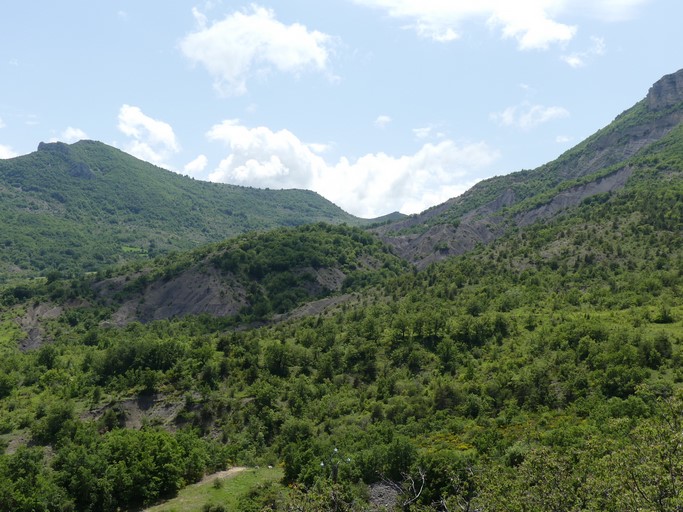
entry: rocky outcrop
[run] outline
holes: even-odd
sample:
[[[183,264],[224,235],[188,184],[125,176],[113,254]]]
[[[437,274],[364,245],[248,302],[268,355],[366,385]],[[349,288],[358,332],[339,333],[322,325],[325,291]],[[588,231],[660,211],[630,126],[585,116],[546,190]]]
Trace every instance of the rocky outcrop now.
[[[74,158],[70,146],[62,142],[52,142],[50,143],[40,142],[38,146],[38,152],[47,152],[61,156],[68,166],[67,171],[70,176],[83,179],[92,179],[96,177],[95,173],[85,163]]]
[[[683,70],[679,70],[678,72],[665,76],[654,84],[649,91],[646,99],[649,110],[661,110],[678,104],[683,102]]]
[[[47,151],[65,156],[70,156],[70,150],[69,145],[62,142],[52,142],[50,143],[40,142],[38,146],[38,151]]]
[[[92,179],[96,177],[95,173],[83,162],[74,162],[69,168],[68,172],[72,177],[84,179]]]

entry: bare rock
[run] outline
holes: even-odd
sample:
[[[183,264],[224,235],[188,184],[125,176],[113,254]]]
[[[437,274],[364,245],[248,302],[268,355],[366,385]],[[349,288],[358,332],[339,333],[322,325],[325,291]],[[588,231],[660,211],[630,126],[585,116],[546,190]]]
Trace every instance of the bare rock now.
[[[675,73],[665,76],[655,83],[650,89],[647,96],[648,107],[653,110],[660,110],[683,102],[683,70],[680,70]]]

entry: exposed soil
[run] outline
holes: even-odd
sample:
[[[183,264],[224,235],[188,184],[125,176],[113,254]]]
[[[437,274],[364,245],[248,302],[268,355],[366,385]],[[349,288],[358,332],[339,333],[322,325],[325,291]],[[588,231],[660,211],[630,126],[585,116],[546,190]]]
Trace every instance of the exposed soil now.
[[[204,313],[217,317],[235,315],[247,304],[245,289],[236,280],[223,276],[215,269],[209,267],[202,271],[195,269],[190,269],[168,280],[161,279],[151,284],[141,295],[127,301],[112,315],[111,323],[118,326],[123,326],[133,321],[147,322]]]
[[[37,305],[32,304],[28,306],[24,315],[16,319],[17,322],[21,328],[28,336],[19,342],[18,346],[21,351],[26,351],[39,348],[45,343],[50,341],[46,336],[43,328],[41,322],[59,317],[63,311],[63,307],[50,303],[42,303]]]
[[[91,410],[83,415],[83,419],[92,420],[98,420],[109,409],[114,408],[120,412],[122,416],[123,424],[126,428],[139,429],[146,423],[162,426],[167,429],[174,430],[176,418],[185,406],[184,400],[178,397],[151,394],[123,400],[114,404]]]
[[[247,467],[241,466],[236,466],[226,470],[207,475],[204,476],[201,481],[192,485],[200,485],[208,483],[218,479],[224,479],[232,477],[248,469]]]

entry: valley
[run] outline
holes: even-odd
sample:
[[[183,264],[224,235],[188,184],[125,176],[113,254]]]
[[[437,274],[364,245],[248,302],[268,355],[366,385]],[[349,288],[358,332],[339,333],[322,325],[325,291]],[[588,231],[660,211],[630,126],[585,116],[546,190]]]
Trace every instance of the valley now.
[[[368,221],[352,217],[315,194],[303,191],[268,191],[202,183],[157,169],[95,141],[41,145],[35,154],[0,162],[0,206],[3,216],[0,306],[0,511],[88,511],[143,510],[194,490],[203,477],[237,465],[254,468],[192,496],[193,507],[206,511],[381,511],[678,510],[683,504],[683,460],[680,456],[683,402],[683,70],[658,80],[644,99],[595,134],[547,165],[485,180],[464,194],[420,214]],[[115,196],[107,182],[132,184]],[[232,480],[241,486],[227,498],[222,494]]]

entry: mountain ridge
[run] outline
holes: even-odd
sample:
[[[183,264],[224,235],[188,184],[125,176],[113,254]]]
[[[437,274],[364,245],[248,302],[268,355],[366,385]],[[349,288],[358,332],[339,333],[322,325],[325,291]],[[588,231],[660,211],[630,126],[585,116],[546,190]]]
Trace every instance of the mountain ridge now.
[[[562,209],[557,206],[564,200],[566,206],[577,203],[595,193],[602,193],[621,189],[628,178],[628,161],[644,149],[663,138],[683,121],[683,69],[659,79],[649,90],[645,98],[618,116],[611,123],[561,155],[556,159],[533,170],[525,170],[484,180],[461,195],[416,215],[377,228],[376,232],[400,254],[421,268],[450,255],[461,254],[481,243],[487,244],[503,235],[510,226],[524,224],[556,214]],[[568,184],[574,187],[574,195],[568,189],[557,191],[564,197],[555,200],[554,207],[544,208],[513,217],[505,214],[503,210]]]
[[[36,152],[0,162],[0,210],[5,224],[0,229],[0,241],[5,249],[0,255],[0,275],[33,275],[54,270],[62,272],[95,271],[105,265],[161,254],[173,250],[185,250],[249,231],[317,222],[344,223],[359,225],[375,222],[350,215],[315,192],[295,189],[285,190],[265,190],[199,181],[152,165],[100,142],[85,140],[69,145],[60,142],[40,143]]]

